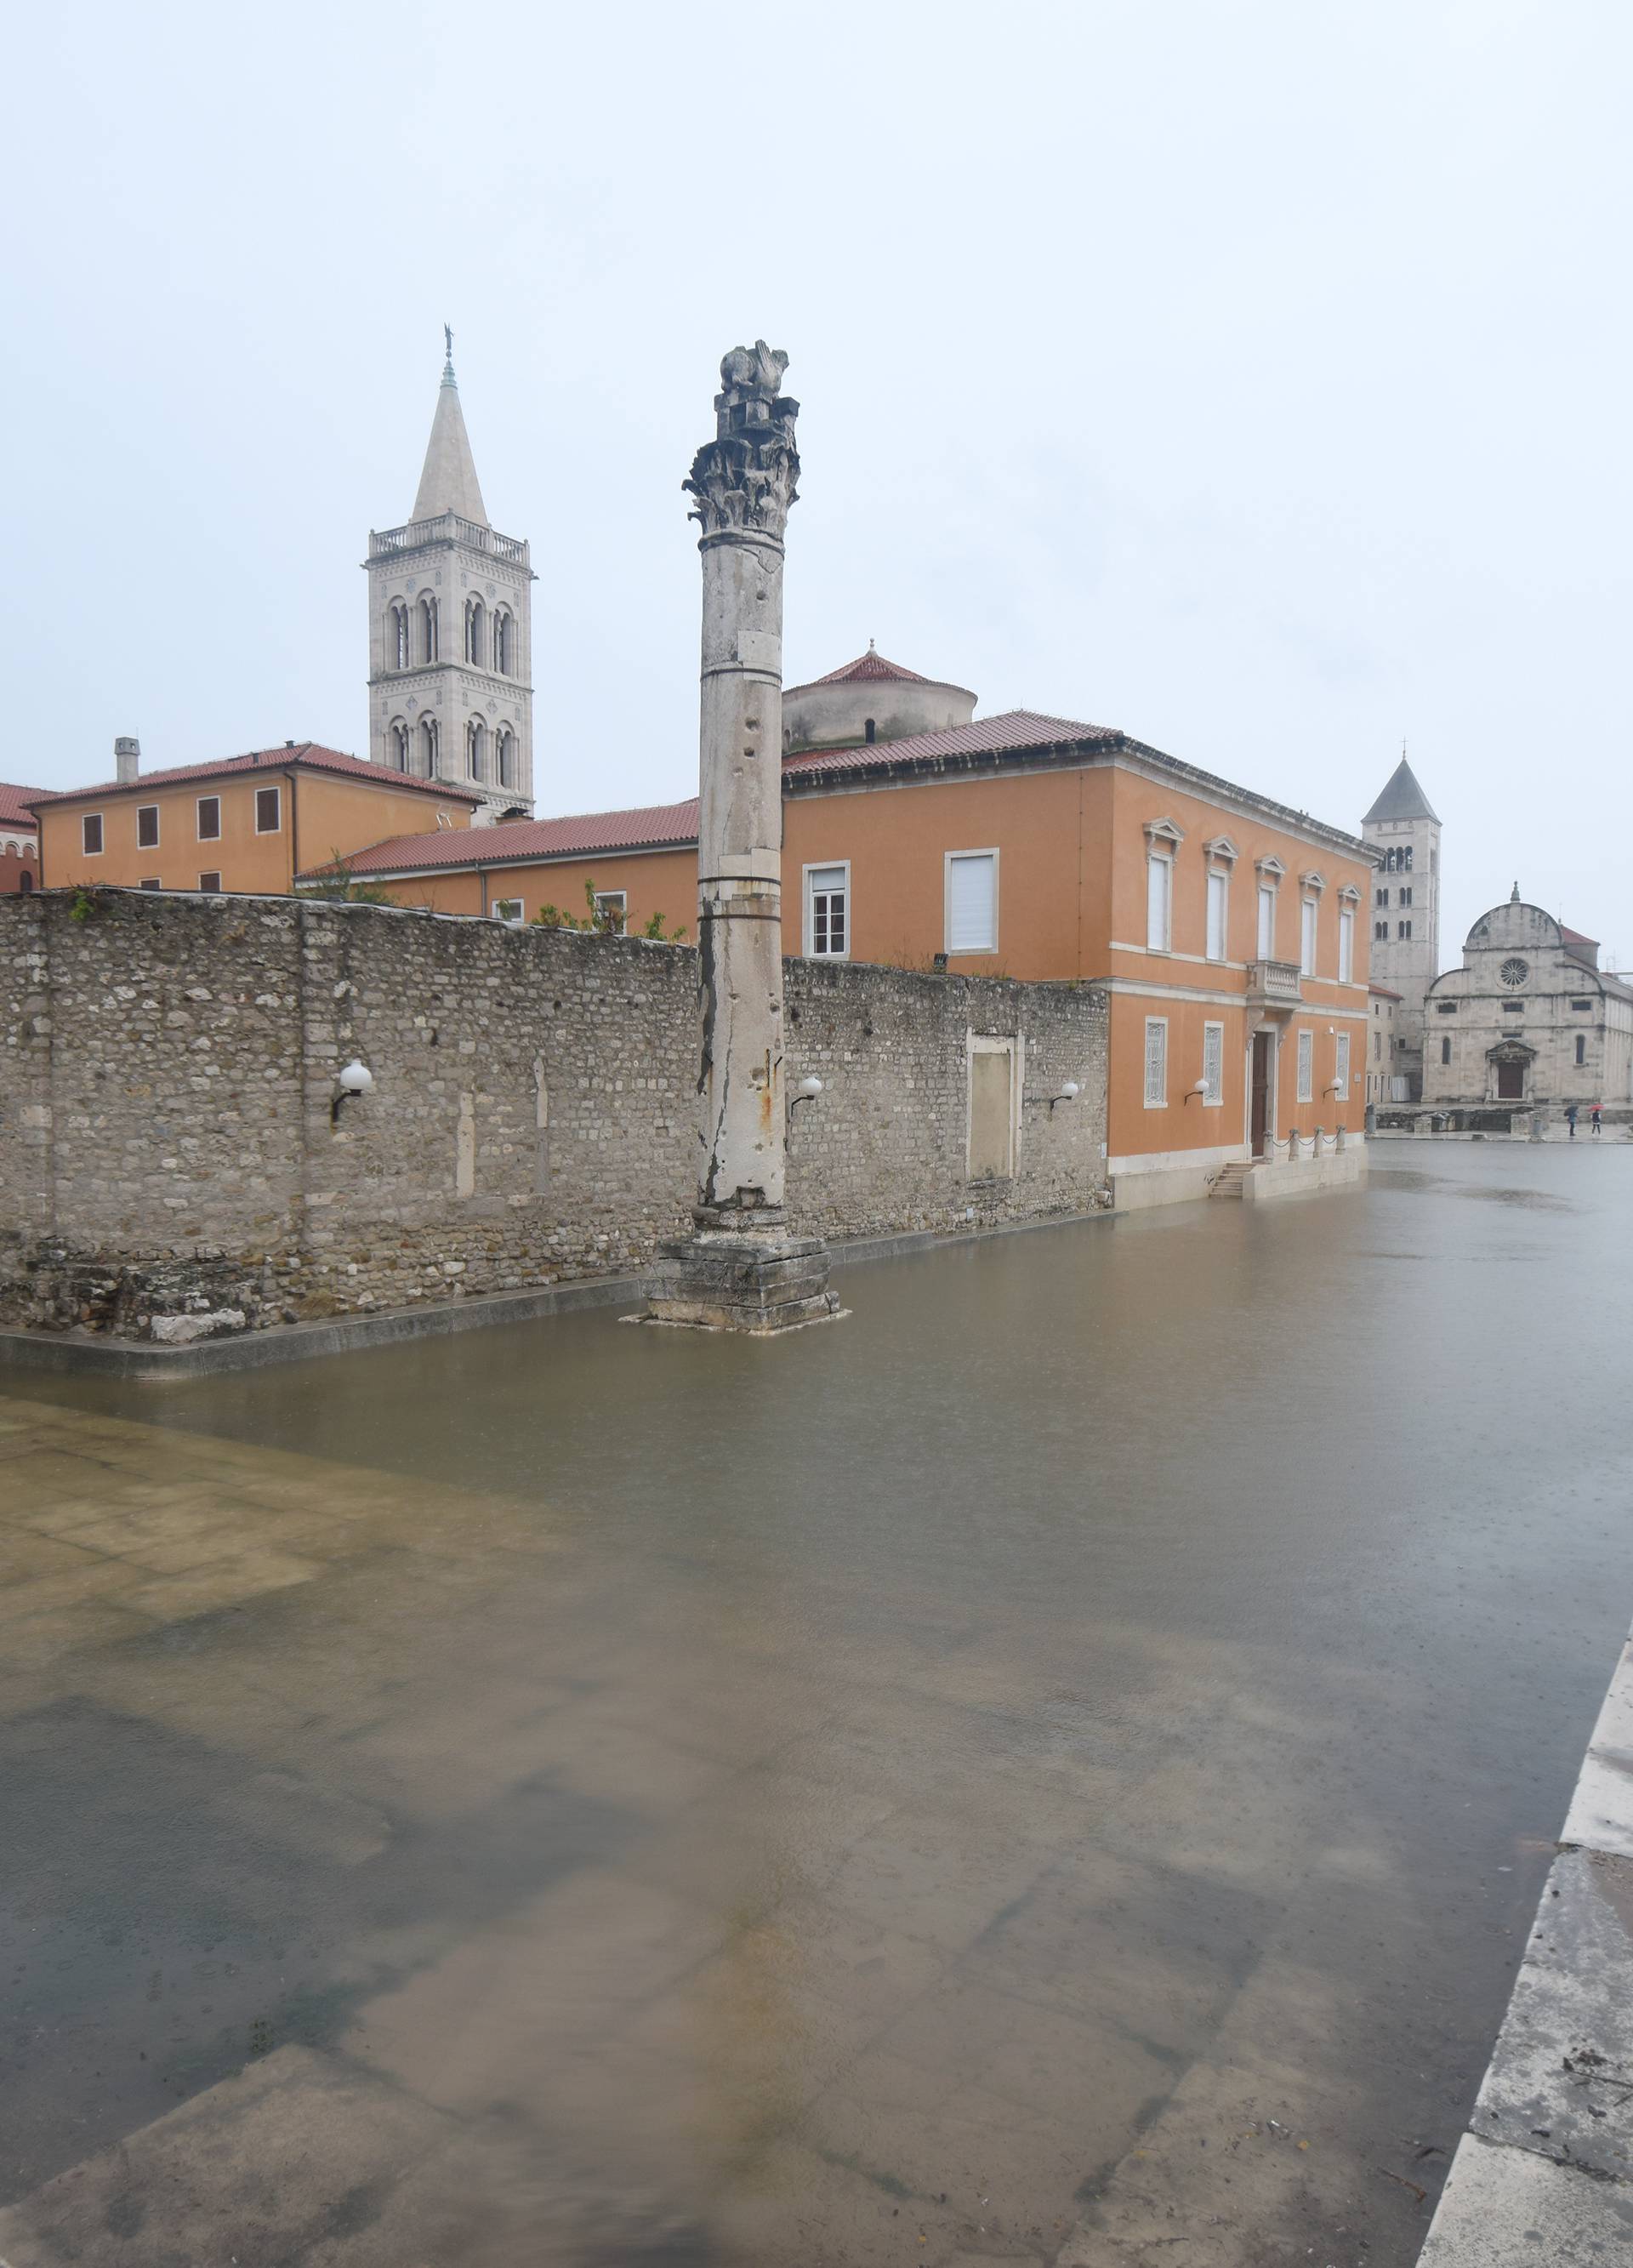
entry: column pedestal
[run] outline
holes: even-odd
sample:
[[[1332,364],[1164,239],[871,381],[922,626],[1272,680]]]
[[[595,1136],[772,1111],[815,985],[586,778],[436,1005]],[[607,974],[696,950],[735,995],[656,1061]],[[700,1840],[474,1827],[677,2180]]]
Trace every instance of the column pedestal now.
[[[644,1318],[646,1322],[768,1336],[837,1318],[843,1314],[838,1296],[828,1288],[829,1255],[823,1239],[773,1233],[702,1230],[689,1238],[663,1246]]]

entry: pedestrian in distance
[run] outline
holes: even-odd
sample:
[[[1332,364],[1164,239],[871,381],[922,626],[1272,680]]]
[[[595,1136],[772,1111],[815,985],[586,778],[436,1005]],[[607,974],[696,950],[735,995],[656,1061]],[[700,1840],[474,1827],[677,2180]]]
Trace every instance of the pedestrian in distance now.
[[[1574,1140],[1577,1130],[1578,1106],[1573,1102],[1567,1106],[1564,1115],[1570,1139]]]
[[[1601,1132],[1601,1105],[1597,1102],[1591,1108],[1590,1116],[1591,1130],[1593,1136],[1598,1137]]]

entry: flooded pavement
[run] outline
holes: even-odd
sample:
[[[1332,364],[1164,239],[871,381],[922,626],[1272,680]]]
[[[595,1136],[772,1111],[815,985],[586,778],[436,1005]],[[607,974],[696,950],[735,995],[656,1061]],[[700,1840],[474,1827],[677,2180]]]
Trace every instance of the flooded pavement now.
[[[1378,1145],[1370,1189],[1276,1206],[1195,1205],[950,1248],[845,1271],[849,1322],[769,1344],[625,1329],[597,1312],[160,1391],[10,1375],[0,1404],[1,1819],[0,2255],[6,2262],[430,2268],[1145,2259],[1114,2231],[1183,2209],[1210,2237],[1150,2257],[1406,2268],[1479,2083],[1633,1597],[1626,1392],[1633,1158],[1619,1150]]]

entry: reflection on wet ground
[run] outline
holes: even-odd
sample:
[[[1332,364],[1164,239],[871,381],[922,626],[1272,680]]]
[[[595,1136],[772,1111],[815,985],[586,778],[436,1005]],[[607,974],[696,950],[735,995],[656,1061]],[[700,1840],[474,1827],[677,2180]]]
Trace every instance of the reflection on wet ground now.
[[[2,1402],[0,1813],[5,1822],[0,2255],[15,2268],[136,2261],[334,2264],[335,2268],[1091,2259],[1098,2223],[1144,2240],[1192,2213],[1223,2268],[1285,2257],[1405,2268],[1477,2082],[1633,1593],[1626,1446],[1607,1369],[1633,1301],[1622,1283],[1633,1166],[1550,1151],[1437,1157],[1440,1173],[1276,1208],[1204,1205],[966,1246],[847,1273],[851,1322],[773,1346],[625,1330],[596,1314],[165,1393],[18,1380]],[[1528,1177],[1563,1212],[1450,1203]]]

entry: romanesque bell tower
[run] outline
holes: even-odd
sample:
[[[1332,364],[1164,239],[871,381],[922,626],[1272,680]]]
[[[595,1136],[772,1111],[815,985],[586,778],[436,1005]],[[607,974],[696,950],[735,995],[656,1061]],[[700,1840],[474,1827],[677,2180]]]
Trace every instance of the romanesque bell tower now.
[[[1438,971],[1439,871],[1440,823],[1403,755],[1401,762],[1363,821],[1363,838],[1379,852],[1380,862],[1373,876],[1370,965],[1372,981],[1401,996],[1395,1015],[1395,1058],[1390,1068],[1392,1081],[1406,1081],[1405,1087],[1391,1086],[1394,1099],[1419,1101],[1423,1093],[1425,997]]]
[[[531,571],[527,541],[497,534],[488,520],[460,405],[447,331],[447,354],[413,516],[402,526],[371,534],[367,567],[370,612],[370,760],[420,777],[445,777],[474,786],[484,795],[477,822],[531,814],[533,805],[533,692],[531,669]]]

